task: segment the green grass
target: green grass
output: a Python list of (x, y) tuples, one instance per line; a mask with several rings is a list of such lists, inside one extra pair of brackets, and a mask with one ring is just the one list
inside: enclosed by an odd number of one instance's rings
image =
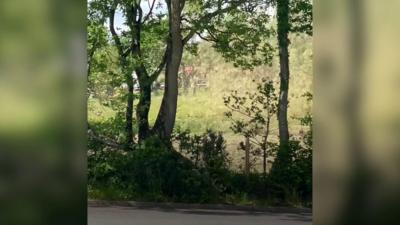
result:
[(88, 121), (89, 123), (94, 122), (101, 122), (113, 117), (116, 115), (116, 112), (112, 109), (109, 107), (102, 105), (100, 101), (97, 99), (93, 98), (89, 98), (88, 103)]
[[(209, 129), (226, 132), (230, 132), (229, 127), (230, 125), (224, 116), (226, 109), (223, 103), (222, 96), (218, 96), (210, 92), (204, 91), (200, 91), (195, 94), (181, 95), (178, 99), (177, 115), (176, 120), (176, 126), (183, 130), (189, 129), (192, 133), (201, 133)], [(153, 124), (155, 120), (161, 103), (162, 95), (153, 96), (149, 119), (151, 124)]]
[[(230, 121), (223, 115), (228, 109), (224, 106), (223, 99), (224, 94), (209, 90), (202, 90), (194, 94), (190, 93), (185, 95), (178, 96), (178, 104), (176, 122), (175, 127), (184, 130), (189, 129), (192, 133), (199, 134), (204, 132), (208, 129), (223, 132), (229, 154), (231, 161), (231, 167), (238, 170), (243, 162), (244, 151), (238, 149), (239, 143), (244, 140), (242, 136), (234, 134), (230, 129)], [(116, 112), (106, 106), (101, 105), (98, 100), (90, 99), (88, 109), (88, 118), (89, 122), (101, 122), (116, 115)], [(297, 134), (302, 127), (296, 119), (291, 116), (300, 116), (305, 113), (309, 106), (303, 98), (295, 98), (290, 102), (293, 106), (289, 108), (289, 120), (290, 130), (292, 134)], [(153, 125), (157, 116), (159, 108), (161, 104), (162, 94), (154, 94), (152, 98), (152, 102), (149, 116), (150, 124)], [(275, 119), (271, 127), (271, 138), (277, 141), (278, 129), (277, 122)], [(261, 170), (262, 166), (261, 157), (256, 163), (255, 168)]]

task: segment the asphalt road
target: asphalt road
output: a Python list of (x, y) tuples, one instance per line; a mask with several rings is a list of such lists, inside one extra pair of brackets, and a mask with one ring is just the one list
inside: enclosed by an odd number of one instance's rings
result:
[(149, 208), (115, 207), (88, 207), (88, 224), (91, 225), (312, 225), (311, 213), (289, 213), (255, 212), (224, 210), (183, 209)]

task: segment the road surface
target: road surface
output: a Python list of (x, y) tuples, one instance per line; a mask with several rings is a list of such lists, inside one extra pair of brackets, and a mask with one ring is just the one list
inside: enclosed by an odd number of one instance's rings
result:
[(88, 207), (88, 224), (91, 225), (312, 225), (311, 213), (289, 213), (255, 212), (242, 211), (222, 210), (187, 209), (156, 208), (130, 207), (120, 207), (115, 206), (111, 207)]

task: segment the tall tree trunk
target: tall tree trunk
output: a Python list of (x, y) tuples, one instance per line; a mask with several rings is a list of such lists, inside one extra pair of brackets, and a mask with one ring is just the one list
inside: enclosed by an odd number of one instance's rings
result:
[(289, 29), (289, 0), (277, 0), (277, 20), (279, 53), (280, 67), (280, 91), (277, 116), (278, 117), (279, 139), (279, 147), (271, 172), (271, 178), (278, 186), (281, 193), (282, 200), (284, 200), (288, 197), (287, 193), (292, 191), (292, 181), (289, 177), (291, 172), (290, 170), (291, 156), (289, 146), (289, 136), (287, 115), (289, 82), (289, 54), (288, 49), (289, 41), (288, 37)]
[(127, 98), (126, 117), (126, 125), (125, 129), (126, 133), (126, 148), (130, 149), (133, 143), (133, 124), (132, 120), (133, 114), (134, 92), (133, 94), (134, 88), (134, 84), (132, 75), (130, 73), (126, 73), (126, 75), (125, 75), (128, 88)]
[(139, 79), (140, 88), (140, 92), (139, 101), (137, 105), (136, 112), (136, 116), (138, 124), (138, 134), (139, 142), (141, 142), (146, 139), (149, 135), (149, 121), (148, 117), (151, 104), (151, 82), (147, 79)]
[(88, 78), (90, 76), (93, 62), (92, 61), (94, 56), (95, 50), (96, 52), (96, 48), (94, 45), (88, 52), (87, 67), (87, 74)]
[(288, 49), (289, 43), (288, 35), (290, 26), (289, 25), (289, 0), (278, 0), (277, 3), (278, 39), (279, 49), (280, 71), (280, 91), (278, 107), (279, 136), (280, 146), (287, 149), (289, 141), (289, 135), (287, 114), (288, 104), (289, 79), (290, 75), (289, 70), (289, 53)]
[(132, 119), (133, 115), (133, 111), (134, 93), (133, 95), (134, 84), (133, 80), (132, 73), (128, 67), (128, 62), (126, 58), (127, 54), (124, 53), (123, 47), (120, 39), (115, 29), (114, 24), (115, 14), (118, 4), (115, 0), (110, 8), (109, 21), (109, 28), (116, 46), (118, 51), (119, 57), (120, 65), (124, 74), (126, 83), (128, 87), (127, 98), (127, 102), (125, 118), (125, 137), (126, 135), (125, 148), (127, 149), (131, 149), (133, 142), (133, 124)]
[(171, 46), (167, 59), (166, 70), (165, 88), (161, 106), (154, 128), (155, 133), (161, 138), (165, 140), (169, 140), (171, 136), (174, 127), (176, 115), (178, 94), (178, 74), (183, 52), (183, 41), (181, 31), (181, 12), (184, 4), (184, 0), (167, 0), (169, 15), (170, 42)]
[(266, 176), (267, 174), (267, 156), (268, 144), (268, 140), (270, 129), (270, 121), (271, 119), (269, 115), (268, 116), (266, 126), (266, 131), (263, 142), (263, 149), (262, 147), (263, 153), (263, 175)]
[(250, 141), (249, 137), (246, 137), (245, 142), (244, 148), (245, 152), (245, 174), (248, 175), (250, 174), (250, 152), (251, 148)]

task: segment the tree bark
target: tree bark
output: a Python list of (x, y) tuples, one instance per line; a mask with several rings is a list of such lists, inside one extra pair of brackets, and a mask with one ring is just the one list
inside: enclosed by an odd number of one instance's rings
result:
[(126, 59), (126, 54), (124, 53), (121, 41), (116, 31), (114, 25), (114, 21), (115, 13), (118, 3), (114, 1), (110, 9), (109, 20), (109, 28), (116, 46), (118, 50), (119, 55), (120, 65), (123, 71), (128, 88), (127, 95), (127, 104), (125, 118), (126, 121), (125, 126), (126, 139), (125, 144), (126, 149), (131, 149), (133, 142), (133, 121), (132, 123), (134, 97), (133, 90), (134, 89), (133, 85), (133, 81), (132, 72), (128, 68), (128, 63)]
[(289, 43), (288, 35), (290, 26), (289, 25), (289, 0), (278, 0), (277, 3), (278, 38), (279, 50), (280, 72), (280, 91), (278, 107), (279, 138), (281, 148), (287, 148), (289, 141), (289, 134), (287, 114), (288, 104), (289, 78), (290, 78), (289, 63), (289, 53), (288, 49)]
[(96, 48), (94, 45), (88, 52), (87, 67), (87, 77), (89, 77), (91, 73), (92, 66), (92, 62), (96, 49)]
[(244, 148), (245, 152), (245, 174), (248, 175), (249, 175), (250, 171), (250, 149), (251, 151), (250, 141), (249, 137), (246, 137), (245, 142), (245, 146), (244, 144), (245, 150)]
[(161, 106), (156, 121), (154, 128), (155, 133), (162, 139), (169, 141), (174, 127), (176, 116), (178, 93), (178, 74), (183, 52), (184, 45), (181, 30), (181, 13), (184, 4), (184, 0), (167, 0), (169, 14), (170, 44), (171, 47), (167, 56), (166, 71), (165, 88)]
[(291, 172), (290, 169), (291, 158), (289, 142), (289, 135), (287, 115), (289, 82), (289, 54), (288, 49), (289, 41), (288, 37), (289, 29), (289, 0), (277, 0), (277, 15), (278, 25), (277, 23), (278, 33), (279, 56), (280, 64), (280, 92), (277, 112), (279, 133), (279, 147), (271, 172), (271, 178), (275, 184), (279, 184), (283, 199), (287, 198), (286, 193), (292, 191), (293, 185), (292, 186), (293, 181), (289, 177)]
[(149, 121), (148, 117), (151, 104), (151, 83), (149, 79), (147, 79), (141, 78), (143, 79), (139, 79), (140, 91), (139, 101), (137, 105), (136, 111), (136, 115), (138, 126), (138, 136), (139, 142), (141, 142), (147, 138), (148, 138), (150, 132), (149, 131)]
[(133, 143), (133, 120), (132, 122), (133, 113), (134, 93), (133, 94), (134, 89), (133, 84), (133, 79), (132, 74), (128, 73), (125, 75), (128, 88), (127, 98), (126, 117), (126, 128), (125, 126), (126, 134), (126, 147), (130, 149)]
[[(152, 80), (148, 75), (145, 67), (142, 62), (139, 62), (135, 67), (135, 71), (138, 79), (139, 85), (140, 90), (139, 101), (136, 107), (136, 116), (138, 127), (138, 137), (140, 143), (147, 138), (149, 134), (149, 123), (148, 116), (150, 108), (151, 102), (151, 90)], [(136, 1), (128, 12), (128, 20), (130, 23), (130, 27), (132, 38), (131, 49), (132, 47), (132, 57), (138, 61), (142, 61), (141, 60), (142, 54), (141, 50), (142, 34), (142, 24), (143, 12), (140, 5)]]
[(270, 128), (270, 116), (268, 115), (266, 126), (266, 130), (267, 129), (264, 137), (263, 148), (263, 175), (266, 176), (267, 174), (267, 156), (268, 144), (268, 140)]

